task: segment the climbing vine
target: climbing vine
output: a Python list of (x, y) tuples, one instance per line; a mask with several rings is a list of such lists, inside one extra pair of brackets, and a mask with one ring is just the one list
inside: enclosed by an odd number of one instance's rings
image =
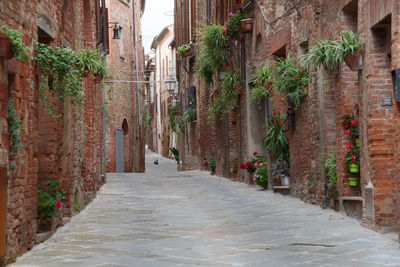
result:
[[(16, 156), (18, 150), (22, 148), (23, 146), (21, 142), (21, 137), (20, 132), (23, 128), (22, 126), (22, 122), (18, 115), (18, 114), (14, 107), (14, 102), (13, 100), (9, 100), (8, 105), (8, 111), (7, 120), (8, 124), (9, 140), (10, 145), (9, 148), (9, 153), (11, 158)], [(13, 161), (10, 162), (10, 166), (13, 170), (16, 166), (16, 163)]]
[[(82, 76), (91, 71), (96, 74), (106, 75), (108, 71), (104, 60), (99, 51), (91, 48), (90, 47), (76, 51), (66, 47), (52, 47), (41, 43), (35, 42), (37, 55), (35, 59), (40, 66), (41, 70), (39, 91), (39, 95), (42, 101), (43, 106), (51, 117), (58, 118), (61, 114), (54, 114), (54, 107), (69, 96), (73, 105), (81, 105), (83, 101), (84, 95), (82, 88)], [(58, 93), (58, 97), (55, 99), (53, 98)]]

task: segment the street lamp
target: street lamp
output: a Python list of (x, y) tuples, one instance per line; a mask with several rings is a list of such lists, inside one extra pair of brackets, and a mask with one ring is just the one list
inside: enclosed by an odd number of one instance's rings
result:
[(167, 77), (165, 81), (164, 80), (168, 92), (171, 98), (177, 100), (177, 96), (178, 94), (175, 90), (177, 83), (176, 77), (170, 76), (168, 77)]

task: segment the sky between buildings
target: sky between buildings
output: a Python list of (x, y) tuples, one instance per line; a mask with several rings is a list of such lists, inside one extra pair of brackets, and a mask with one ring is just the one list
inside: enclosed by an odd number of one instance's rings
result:
[(164, 27), (174, 23), (173, 11), (174, 9), (174, 0), (146, 0), (145, 12), (142, 17), (142, 25), (143, 45), (145, 49), (145, 54), (151, 52), (150, 46), (155, 36), (161, 32)]

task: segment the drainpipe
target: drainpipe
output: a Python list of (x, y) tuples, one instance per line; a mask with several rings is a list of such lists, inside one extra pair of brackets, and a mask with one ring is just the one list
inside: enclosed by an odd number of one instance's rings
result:
[[(106, 161), (107, 163), (106, 154), (106, 117), (105, 96), (105, 90), (103, 82), (100, 86), (101, 87), (102, 101), (102, 109), (103, 139), (103, 155), (104, 177), (104, 182), (105, 184), (107, 179), (106, 174)], [(106, 9), (105, 0), (101, 0), (102, 8), (102, 12), (101, 16), (103, 20), (104, 19), (102, 27), (103, 35), (103, 58), (106, 63), (106, 56), (108, 53), (108, 41), (107, 36), (108, 26), (105, 21), (106, 17)]]
[(140, 89), (139, 85), (138, 60), (137, 38), (136, 19), (136, 1), (133, 1), (133, 26), (134, 36), (135, 56), (135, 61), (136, 75), (137, 95), (138, 115), (138, 120), (139, 132), (140, 130), (141, 122), (141, 118), (140, 113), (141, 115), (140, 109), (141, 111), (140, 100)]

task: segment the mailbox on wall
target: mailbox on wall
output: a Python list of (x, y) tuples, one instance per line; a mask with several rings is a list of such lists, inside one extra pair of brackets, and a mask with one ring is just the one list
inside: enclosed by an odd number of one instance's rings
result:
[(400, 102), (400, 69), (394, 69), (396, 70), (392, 70), (392, 76), (393, 90), (394, 98), (395, 102)]

